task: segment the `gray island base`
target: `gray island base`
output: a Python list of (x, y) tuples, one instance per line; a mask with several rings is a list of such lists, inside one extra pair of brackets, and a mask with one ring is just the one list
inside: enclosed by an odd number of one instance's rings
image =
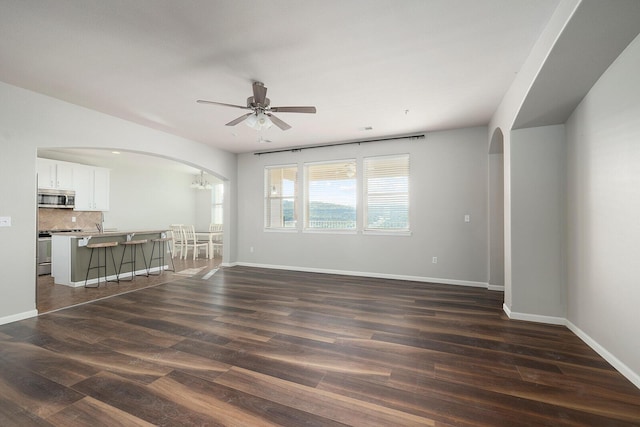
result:
[[(153, 244), (152, 240), (167, 236), (168, 232), (164, 230), (146, 231), (97, 232), (64, 233), (52, 235), (52, 267), (51, 274), (54, 279), (54, 283), (74, 287), (84, 286), (91, 253), (91, 249), (85, 246), (90, 243), (119, 242), (118, 246), (113, 247), (113, 257), (115, 261), (115, 270), (108, 248), (107, 252), (107, 280), (116, 280), (125, 246), (120, 244), (129, 240), (148, 240), (138, 248), (135, 264), (123, 264), (119, 279), (131, 278), (133, 274), (146, 274), (148, 266), (150, 272), (159, 272), (169, 268), (166, 263), (170, 255), (163, 243), (156, 245), (153, 263), (149, 266)], [(94, 285), (98, 283), (98, 269), (89, 271), (88, 285)], [(165, 250), (165, 265), (161, 265), (157, 258), (159, 250)], [(100, 282), (104, 285), (104, 268), (100, 268)], [(95, 252), (91, 262), (93, 267), (98, 264), (96, 259), (98, 252)], [(125, 263), (130, 260), (130, 247), (124, 258)], [(104, 265), (104, 256), (101, 248), (100, 253), (100, 263)], [(145, 261), (140, 249), (144, 250)]]

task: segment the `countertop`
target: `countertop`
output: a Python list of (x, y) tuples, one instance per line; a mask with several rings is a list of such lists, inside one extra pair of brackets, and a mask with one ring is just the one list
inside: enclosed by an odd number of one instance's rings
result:
[(125, 236), (133, 234), (137, 235), (166, 233), (169, 231), (166, 229), (159, 230), (132, 230), (114, 231), (110, 231), (100, 232), (96, 230), (94, 231), (72, 232), (56, 233), (52, 233), (52, 235), (57, 236), (64, 236), (72, 238), (98, 237), (115, 236)]

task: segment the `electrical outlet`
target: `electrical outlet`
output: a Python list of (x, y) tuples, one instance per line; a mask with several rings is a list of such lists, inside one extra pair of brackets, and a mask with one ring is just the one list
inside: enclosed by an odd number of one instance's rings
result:
[(253, 253), (254, 252), (254, 248), (252, 245), (250, 248), (250, 253)]
[(74, 223), (76, 222), (76, 217), (74, 216), (71, 217), (71, 222)]
[(436, 257), (432, 257), (432, 262), (433, 264), (437, 264), (438, 260), (438, 258)]

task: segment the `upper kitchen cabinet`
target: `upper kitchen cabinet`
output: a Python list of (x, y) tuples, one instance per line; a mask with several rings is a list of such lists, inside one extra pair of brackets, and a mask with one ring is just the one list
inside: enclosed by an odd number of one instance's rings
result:
[(97, 167), (81, 165), (74, 165), (74, 171), (73, 175), (74, 181), (74, 188), (76, 192), (75, 203), (75, 211), (108, 211), (109, 209), (110, 174), (109, 169)]
[(73, 190), (74, 188), (74, 178), (73, 174), (74, 170), (74, 165), (71, 163), (39, 158), (37, 160), (38, 184), (38, 188), (52, 189)]

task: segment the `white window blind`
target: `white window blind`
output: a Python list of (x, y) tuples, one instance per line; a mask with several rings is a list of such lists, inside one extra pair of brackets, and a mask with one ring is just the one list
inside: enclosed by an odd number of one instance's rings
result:
[(365, 230), (409, 231), (409, 154), (402, 155), (367, 157), (363, 159), (364, 174), (365, 216)]
[(356, 230), (356, 208), (357, 194), (356, 171), (356, 161), (351, 159), (334, 162), (312, 163), (305, 165), (305, 229), (312, 230)]
[(214, 184), (212, 196), (212, 219), (211, 223), (218, 224), (223, 224), (223, 217), (224, 195), (224, 184), (222, 183)]
[(298, 186), (297, 171), (297, 166), (293, 165), (286, 166), (271, 166), (265, 168), (265, 181), (264, 195), (265, 199), (264, 218), (264, 226), (268, 229), (295, 229), (297, 222), (296, 210)]

